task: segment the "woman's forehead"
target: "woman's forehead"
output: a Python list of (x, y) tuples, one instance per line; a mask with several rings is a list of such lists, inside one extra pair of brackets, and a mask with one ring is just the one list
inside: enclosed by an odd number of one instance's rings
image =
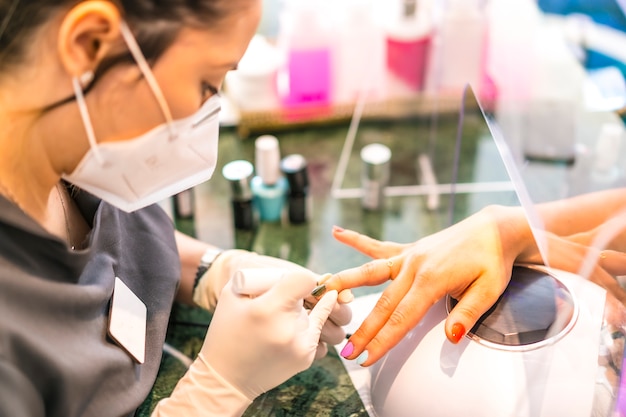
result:
[(249, 43), (257, 28), (259, 16), (252, 10), (246, 11), (242, 10), (226, 18), (225, 24), (215, 26), (207, 28), (201, 28), (189, 26), (183, 28), (171, 46), (171, 49), (178, 49), (184, 53), (192, 53), (200, 59), (210, 59), (214, 67), (223, 67), (228, 70), (234, 68), (245, 52)]

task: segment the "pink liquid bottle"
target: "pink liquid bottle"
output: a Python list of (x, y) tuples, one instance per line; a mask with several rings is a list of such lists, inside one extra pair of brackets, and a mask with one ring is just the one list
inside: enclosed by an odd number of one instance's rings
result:
[(428, 66), (428, 59), (430, 51), (432, 34), (432, 25), (430, 17), (426, 10), (419, 9), (417, 0), (403, 0), (401, 10), (400, 17), (389, 24), (387, 28), (387, 66), (392, 82), (399, 82), (413, 91), (419, 91), (423, 89), (425, 76)]
[(323, 3), (309, 0), (291, 0), (286, 2), (278, 38), (278, 45), (284, 56), (284, 64), (278, 75), (278, 92), (284, 106), (288, 108), (295, 108), (307, 106), (315, 107), (329, 105), (332, 100), (332, 56), (330, 26), (323, 18)]

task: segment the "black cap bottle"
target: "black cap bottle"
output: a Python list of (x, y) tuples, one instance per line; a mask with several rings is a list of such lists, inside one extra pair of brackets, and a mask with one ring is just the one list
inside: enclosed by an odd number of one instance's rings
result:
[(252, 200), (253, 197), (250, 182), (253, 176), (253, 166), (250, 162), (243, 160), (236, 160), (226, 164), (222, 170), (223, 176), (230, 182), (232, 193), (231, 201), (233, 212), (234, 228), (242, 230), (251, 230), (255, 227), (254, 210)]
[(292, 154), (282, 158), (280, 167), (288, 182), (289, 186), (289, 190), (287, 198), (288, 206), (288, 216), (290, 223), (295, 224), (305, 223), (308, 219), (310, 208), (309, 189), (308, 166), (306, 159), (301, 154)]

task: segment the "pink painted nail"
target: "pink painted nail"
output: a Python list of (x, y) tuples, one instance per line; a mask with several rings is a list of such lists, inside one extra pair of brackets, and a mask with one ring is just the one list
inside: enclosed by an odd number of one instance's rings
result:
[(340, 354), (341, 356), (345, 358), (349, 357), (353, 353), (354, 349), (354, 346), (352, 342), (350, 341), (349, 340), (342, 350)]

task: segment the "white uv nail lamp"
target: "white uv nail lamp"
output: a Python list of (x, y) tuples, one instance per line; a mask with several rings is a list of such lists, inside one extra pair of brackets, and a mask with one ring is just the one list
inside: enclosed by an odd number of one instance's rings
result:
[(558, 417), (622, 416), (626, 407), (626, 384), (622, 387), (622, 367), (625, 337), (622, 328), (625, 312), (621, 304), (608, 297), (605, 290), (577, 275), (540, 266), (516, 265), (510, 283), (500, 299), (459, 344), (455, 345), (445, 339), (444, 324), (448, 311), (455, 303), (451, 298), (438, 302), (406, 337), (384, 357), (371, 367), (371, 401), (377, 417), (444, 417), (463, 416), (480, 417), (537, 416)]
[[(445, 338), (444, 325), (448, 313), (457, 301), (449, 297), (436, 303), (417, 326), (396, 346), (369, 369), (369, 382), (372, 413), (377, 417), (621, 417), (626, 416), (626, 380), (624, 360), (626, 309), (606, 290), (579, 275), (543, 266), (529, 265), (515, 265), (509, 285), (498, 301), (479, 321), (457, 345), (453, 344)], [(501, 137), (502, 133), (483, 112), (483, 116), (497, 146), (520, 203), (525, 209), (533, 230), (541, 230), (541, 220), (537, 215), (527, 186)], [(481, 108), (469, 87), (463, 97)], [(537, 244), (545, 260), (545, 247), (536, 234)]]

